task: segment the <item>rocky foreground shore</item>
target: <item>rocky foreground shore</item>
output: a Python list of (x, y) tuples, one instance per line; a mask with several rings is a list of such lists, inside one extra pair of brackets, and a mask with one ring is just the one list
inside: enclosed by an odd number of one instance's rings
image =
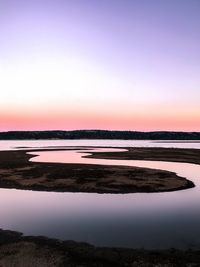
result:
[(63, 241), (42, 237), (24, 236), (20, 233), (17, 232), (0, 230), (0, 266), (3, 267), (196, 267), (200, 266), (200, 251), (194, 251), (190, 250), (186, 251), (181, 251), (173, 249), (169, 250), (154, 250), (150, 251), (119, 248), (101, 248), (95, 247), (86, 243), (80, 243), (72, 241)]

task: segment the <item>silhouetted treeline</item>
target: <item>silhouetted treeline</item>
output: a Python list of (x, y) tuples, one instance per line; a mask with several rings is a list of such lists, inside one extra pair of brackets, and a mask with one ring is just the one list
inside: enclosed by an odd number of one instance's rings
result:
[(16, 131), (0, 132), (0, 140), (23, 140), (28, 139), (28, 140), (32, 139), (36, 140), (41, 139), (108, 139), (135, 140), (200, 140), (200, 132), (179, 132), (161, 131), (149, 132), (127, 131), (119, 131), (97, 130), (86, 130), (64, 131), (59, 131)]

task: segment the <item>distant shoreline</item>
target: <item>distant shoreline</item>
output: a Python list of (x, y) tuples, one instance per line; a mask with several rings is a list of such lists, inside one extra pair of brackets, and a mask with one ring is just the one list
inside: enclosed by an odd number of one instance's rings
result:
[(166, 141), (172, 140), (191, 141), (200, 141), (200, 132), (191, 132), (169, 131), (154, 131), (150, 132), (132, 131), (122, 131), (100, 130), (80, 130), (66, 131), (54, 130), (52, 131), (14, 131), (0, 132), (0, 140), (81, 140), (124, 140), (152, 140), (157, 141), (161, 140)]

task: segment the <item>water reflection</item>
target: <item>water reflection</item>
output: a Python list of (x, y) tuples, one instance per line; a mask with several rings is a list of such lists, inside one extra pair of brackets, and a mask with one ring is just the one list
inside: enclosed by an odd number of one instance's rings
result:
[(180, 141), (164, 141), (142, 140), (7, 140), (9, 141), (4, 140), (0, 140), (0, 150), (14, 150), (25, 147), (25, 148), (30, 147), (34, 148), (39, 147), (46, 147), (44, 148), (53, 147), (61, 147), (65, 146), (69, 147), (74, 146), (94, 146), (99, 147), (97, 146), (104, 147), (164, 147), (187, 148), (193, 148), (200, 149), (200, 141), (188, 141), (190, 140), (184, 141), (186, 140)]
[(0, 189), (0, 224), (2, 228), (21, 231), (26, 234), (43, 235), (64, 239), (70, 239), (78, 241), (85, 241), (96, 245), (105, 246), (130, 247), (138, 248), (142, 247), (147, 248), (168, 248), (172, 247), (181, 248), (200, 248), (199, 235), (200, 237), (200, 207), (199, 180), (200, 166), (192, 164), (162, 162), (140, 161), (104, 160), (80, 158), (84, 154), (74, 151), (46, 151), (42, 152), (33, 152), (39, 155), (30, 160), (35, 161), (66, 162), (74, 162), (98, 164), (127, 165), (163, 169), (175, 172), (194, 181), (196, 187), (191, 189), (176, 192), (158, 193), (116, 194), (69, 193), (35, 192), (31, 191)]

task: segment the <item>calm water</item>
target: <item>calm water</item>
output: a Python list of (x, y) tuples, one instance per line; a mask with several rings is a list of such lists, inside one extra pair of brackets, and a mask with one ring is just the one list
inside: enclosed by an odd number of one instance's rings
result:
[(32, 148), (39, 147), (60, 146), (101, 146), (110, 147), (108, 146), (115, 147), (166, 147), (187, 148), (196, 148), (200, 149), (200, 141), (190, 141), (186, 142), (184, 141), (182, 142), (178, 141), (176, 142), (172, 141), (168, 141), (160, 142), (162, 141), (134, 140), (31, 140), (23, 141), (25, 140), (20, 141), (16, 140), (10, 141), (4, 141), (0, 140), (0, 150), (11, 150), (17, 149), (20, 147), (34, 147)]
[[(72, 151), (47, 151), (43, 152), (33, 152), (38, 155), (30, 160), (35, 161), (64, 162), (83, 162), (87, 163), (138, 166), (145, 167), (149, 167), (174, 171), (180, 175), (186, 177), (195, 182), (196, 188), (176, 192), (160, 193), (115, 194), (71, 193), (35, 192), (31, 191), (0, 189), (0, 227), (4, 229), (18, 230), (26, 234), (43, 235), (64, 239), (70, 239), (78, 241), (85, 241), (96, 245), (105, 246), (130, 247), (137, 248), (168, 248), (172, 247), (181, 248), (200, 248), (200, 184), (199, 180), (200, 172), (200, 166), (192, 164), (163, 162), (108, 160), (87, 159), (80, 157), (88, 153)], [(80, 141), (69, 143), (69, 141), (40, 141), (24, 141), (20, 143), (11, 141), (1, 146), (1, 149), (17, 146), (46, 146), (59, 145), (63, 146), (84, 145)], [(133, 145), (128, 144), (129, 141), (112, 141), (113, 146), (130, 146), (143, 145), (152, 146), (151, 142), (147, 141), (130, 141)], [(186, 147), (191, 146), (195, 148), (199, 148), (199, 143), (192, 143), (188, 144), (176, 143), (170, 144), (166, 143), (163, 145), (172, 146)], [(103, 146), (109, 146), (111, 141), (101, 141)], [(93, 145), (93, 142), (85, 141), (89, 145)], [(96, 146), (100, 146), (98, 140)], [(164, 144), (159, 143), (159, 147)]]

